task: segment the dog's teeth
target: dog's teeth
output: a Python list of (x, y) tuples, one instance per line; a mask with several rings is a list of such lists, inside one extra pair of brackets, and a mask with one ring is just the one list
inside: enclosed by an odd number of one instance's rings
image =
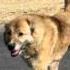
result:
[(29, 56), (23, 56), (27, 59), (31, 57)]
[(22, 49), (19, 53), (19, 56), (22, 52)]

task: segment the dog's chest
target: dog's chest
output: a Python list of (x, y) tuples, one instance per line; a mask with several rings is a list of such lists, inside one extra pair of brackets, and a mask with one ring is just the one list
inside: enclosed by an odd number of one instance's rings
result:
[(27, 48), (23, 49), (22, 56), (23, 58), (27, 63), (31, 68), (32, 66), (32, 61), (36, 60), (38, 57), (38, 53), (35, 48), (29, 47), (25, 47)]

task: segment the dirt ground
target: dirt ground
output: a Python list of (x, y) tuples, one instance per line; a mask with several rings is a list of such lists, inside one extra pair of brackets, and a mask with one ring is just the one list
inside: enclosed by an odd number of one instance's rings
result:
[[(51, 0), (0, 0), (0, 23), (3, 23), (13, 19), (14, 18), (19, 15), (21, 15), (25, 13), (31, 13), (32, 15), (32, 13), (36, 14), (47, 15), (52, 15), (59, 11), (61, 8), (64, 8), (64, 0), (53, 0), (55, 1)], [(10, 20), (10, 18), (11, 18), (11, 19)]]

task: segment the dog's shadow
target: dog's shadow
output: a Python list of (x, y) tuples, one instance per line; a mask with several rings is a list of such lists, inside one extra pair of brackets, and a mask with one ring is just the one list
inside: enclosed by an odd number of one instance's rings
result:
[(60, 61), (59, 63), (58, 70), (70, 70), (70, 46), (67, 51), (63, 57)]

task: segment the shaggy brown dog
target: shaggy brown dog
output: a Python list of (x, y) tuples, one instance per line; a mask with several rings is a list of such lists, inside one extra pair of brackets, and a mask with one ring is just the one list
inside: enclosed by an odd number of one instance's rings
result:
[(8, 24), (7, 23), (5, 27), (4, 38), (6, 45), (7, 43), (8, 48), (11, 52), (11, 55), (14, 56), (15, 56), (22, 53), (23, 57), (28, 63), (32, 65), (33, 70), (48, 70), (48, 65), (49, 65), (54, 61), (59, 60), (64, 54), (70, 44), (70, 19), (69, 21), (70, 16), (69, 16), (70, 14), (62, 13), (64, 14), (57, 14), (56, 16), (52, 17), (45, 17), (37, 15), (24, 15), (13, 20)]

